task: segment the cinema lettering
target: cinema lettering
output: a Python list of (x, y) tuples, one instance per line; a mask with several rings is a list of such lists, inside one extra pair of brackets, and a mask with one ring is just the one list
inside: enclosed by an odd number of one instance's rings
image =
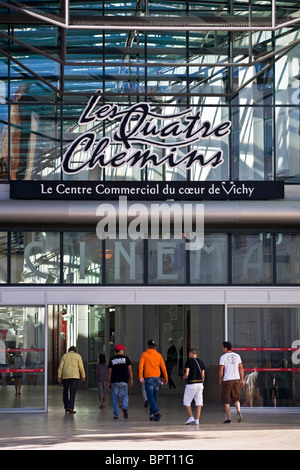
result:
[[(177, 157), (178, 150), (196, 144), (202, 140), (211, 138), (222, 139), (230, 133), (231, 121), (225, 121), (215, 126), (208, 121), (202, 122), (200, 110), (193, 114), (190, 108), (176, 114), (160, 114), (152, 111), (148, 103), (144, 102), (138, 103), (128, 108), (121, 110), (118, 105), (107, 105), (97, 106), (102, 95), (94, 95), (89, 101), (78, 121), (78, 125), (88, 125), (106, 120), (111, 122), (113, 130), (110, 136), (103, 136), (99, 139), (96, 131), (88, 130), (75, 139), (69, 146), (63, 156), (62, 165), (63, 172), (70, 175), (78, 173), (84, 169), (91, 170), (96, 167), (104, 168), (109, 166), (113, 168), (119, 168), (125, 165), (132, 167), (137, 166), (141, 169), (150, 164), (156, 167), (166, 164), (172, 169), (182, 165), (188, 170), (195, 164), (216, 168), (223, 163), (223, 152), (219, 149), (208, 156), (202, 153), (197, 148), (189, 149), (184, 156)], [(80, 151), (87, 155), (79, 164), (75, 154)], [(121, 151), (112, 154), (111, 145), (121, 144)], [(164, 149), (163, 155), (158, 155), (158, 149)]]

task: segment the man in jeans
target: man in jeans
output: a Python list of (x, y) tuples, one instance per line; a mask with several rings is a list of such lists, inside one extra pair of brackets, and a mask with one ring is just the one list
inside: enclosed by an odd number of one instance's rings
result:
[(65, 412), (72, 414), (76, 413), (74, 409), (76, 392), (78, 383), (80, 378), (83, 382), (86, 377), (82, 357), (78, 354), (75, 346), (71, 346), (68, 351), (68, 353), (64, 354), (60, 362), (58, 370), (58, 382), (63, 384), (63, 401), (65, 409)]
[(121, 397), (122, 403), (122, 409), (124, 418), (127, 419), (128, 417), (128, 383), (131, 388), (133, 385), (133, 375), (131, 362), (129, 358), (125, 355), (125, 347), (119, 344), (115, 348), (116, 354), (110, 361), (108, 367), (108, 385), (112, 390), (113, 412), (114, 419), (118, 419), (119, 409), (119, 396)]
[(166, 367), (162, 357), (160, 353), (155, 350), (156, 345), (154, 340), (148, 340), (148, 349), (142, 353), (140, 360), (139, 367), (139, 378), (141, 383), (145, 383), (145, 389), (147, 396), (149, 404), (150, 410), (150, 420), (159, 421), (161, 415), (160, 415), (157, 403), (158, 394), (160, 383), (160, 377), (162, 372), (164, 379), (164, 383), (167, 384), (168, 382), (168, 377)]

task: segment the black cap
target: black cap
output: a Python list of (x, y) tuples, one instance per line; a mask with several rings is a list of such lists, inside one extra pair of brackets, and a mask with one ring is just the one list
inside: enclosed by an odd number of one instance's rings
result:
[(148, 346), (155, 346), (156, 344), (154, 340), (148, 340)]

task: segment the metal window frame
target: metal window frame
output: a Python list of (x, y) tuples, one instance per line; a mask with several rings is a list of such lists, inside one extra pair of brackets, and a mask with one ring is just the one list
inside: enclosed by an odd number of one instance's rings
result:
[[(63, 66), (77, 66), (76, 62), (68, 62), (66, 54), (66, 33), (67, 29), (96, 30), (108, 31), (106, 30), (128, 31), (127, 47), (131, 47), (133, 33), (139, 31), (183, 31), (187, 33), (191, 31), (207, 31), (212, 32), (223, 31), (231, 33), (235, 31), (244, 32), (249, 32), (248, 61), (244, 55), (239, 61), (234, 62), (232, 57), (228, 57), (229, 60), (222, 62), (200, 63), (201, 67), (230, 68), (237, 67), (252, 67), (260, 63), (269, 61), (262, 69), (251, 77), (239, 87), (228, 92), (215, 94), (212, 96), (222, 96), (229, 99), (234, 98), (237, 94), (254, 80), (266, 72), (287, 53), (300, 43), (299, 39), (276, 50), (262, 54), (253, 61), (253, 54), (252, 33), (259, 31), (274, 31), (300, 23), (300, 17), (290, 18), (286, 21), (283, 17), (278, 21), (276, 14), (276, 0), (271, 0), (271, 17), (262, 20), (263, 25), (259, 26), (253, 19), (253, 7), (252, 0), (248, 4), (248, 22), (242, 22), (238, 19), (241, 24), (233, 25), (237, 17), (226, 17), (226, 24), (220, 25), (219, 17), (209, 18), (209, 24), (205, 24), (205, 20), (200, 17), (171, 17), (172, 26), (167, 25), (170, 17), (166, 17), (151, 26), (147, 25), (147, 21), (155, 22), (156, 17), (141, 16), (141, 9), (144, 5), (146, 13), (148, 12), (148, 0), (138, 0), (134, 16), (123, 17), (122, 21), (126, 20), (124, 25), (113, 24), (120, 21), (120, 17), (105, 16), (97, 17), (96, 23), (91, 16), (91, 21), (85, 24), (74, 22), (76, 17), (70, 18), (70, 5), (69, 0), (61, 0), (61, 16), (46, 13), (36, 9), (32, 11), (27, 5), (17, 2), (8, 3), (0, 0), (0, 6), (21, 13), (26, 16), (33, 18), (44, 24), (51, 24), (60, 28), (61, 40), (60, 52), (61, 58), (52, 55), (48, 52), (25, 43), (11, 35), (0, 31), (0, 37), (8, 40), (58, 63), (61, 67), (61, 86), (58, 88), (13, 57), (12, 52), (0, 49), (2, 54), (27, 72), (50, 88), (59, 96), (67, 95), (64, 89)], [(188, 56), (186, 62), (179, 65), (189, 68), (195, 66), (195, 62), (188, 62)], [(146, 62), (136, 62), (134, 66), (147, 68), (150, 64)], [(104, 60), (93, 65), (103, 67), (107, 64)], [(165, 66), (165, 63), (156, 62), (150, 65)], [(233, 8), (231, 0), (229, 10), (232, 15)], [(125, 55), (123, 66), (128, 65)], [(80, 62), (81, 67), (89, 62)], [(198, 96), (207, 96), (207, 93), (202, 94)], [(184, 20), (187, 24), (180, 24)], [(139, 19), (144, 22), (139, 24)], [(122, 62), (117, 64), (122, 67)], [(138, 93), (132, 93), (133, 96)]]
[[(189, 17), (187, 24), (182, 23), (182, 18), (178, 17), (171, 21), (177, 20), (178, 24), (168, 25), (168, 19), (164, 18), (165, 24), (161, 25), (153, 18), (148, 16), (141, 17), (139, 8), (141, 1), (137, 2), (136, 14), (132, 17), (129, 17), (124, 25), (118, 23), (119, 17), (109, 17), (109, 21), (104, 20), (105, 16), (97, 17), (97, 25), (90, 17), (86, 23), (82, 25), (82, 21), (76, 22), (74, 18), (70, 16), (70, 7), (69, 0), (63, 0), (64, 6), (64, 12), (63, 16), (56, 15), (47, 13), (37, 9), (32, 10), (25, 4), (18, 2), (14, 2), (8, 3), (0, 0), (0, 6), (28, 15), (41, 21), (67, 29), (85, 29), (134, 30), (138, 29), (158, 31), (158, 30), (183, 31), (264, 31), (275, 31), (279, 29), (294, 25), (300, 22), (300, 18), (294, 17), (279, 19), (276, 14), (277, 5), (276, 4), (277, 0), (271, 0), (271, 16), (263, 20), (264, 24), (259, 26), (253, 21), (252, 10), (252, 1), (249, 1), (248, 6), (249, 19), (247, 23), (239, 21), (240, 24), (234, 25), (237, 21), (232, 17), (228, 17), (226, 23), (222, 25), (216, 21), (214, 25), (210, 17), (210, 24), (205, 24), (205, 20), (200, 17)], [(142, 18), (144, 23), (138, 22), (136, 18)], [(197, 21), (190, 20), (197, 18), (199, 24), (197, 25)], [(150, 17), (152, 23), (158, 23), (150, 25)], [(145, 7), (147, 13), (147, 5)]]

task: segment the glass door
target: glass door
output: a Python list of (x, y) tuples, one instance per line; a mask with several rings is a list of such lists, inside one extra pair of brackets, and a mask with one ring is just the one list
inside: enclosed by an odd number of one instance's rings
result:
[(105, 354), (106, 362), (108, 363), (111, 356), (113, 355), (115, 343), (115, 308), (106, 306), (96, 305), (88, 305), (88, 369), (87, 373), (88, 381), (88, 388), (97, 388), (96, 371), (96, 366), (99, 360), (100, 354)]
[[(241, 356), (245, 369), (245, 385), (242, 390), (242, 398), (241, 402), (244, 407), (300, 407), (300, 371), (297, 353), (298, 349), (300, 329), (300, 308), (296, 307), (233, 307), (228, 309), (228, 338), (236, 350)], [(298, 339), (298, 345), (294, 346)]]
[(157, 344), (157, 350), (161, 353), (166, 365), (168, 376), (168, 385), (161, 387), (161, 392), (176, 393), (182, 393), (184, 384), (182, 379), (184, 363), (186, 355), (188, 339), (186, 333), (186, 308), (181, 305), (169, 305), (165, 306), (144, 306), (144, 336), (146, 345), (148, 339), (153, 339)]
[(205, 387), (205, 398), (206, 402), (215, 401), (219, 401), (218, 368), (219, 357), (222, 353), (222, 343), (224, 340), (224, 305), (168, 305), (164, 306), (144, 306), (144, 332), (145, 342), (149, 337), (157, 341), (159, 351), (162, 355), (166, 363), (169, 376), (169, 385), (160, 388), (162, 393), (181, 394), (184, 390), (185, 382), (182, 378), (184, 373), (184, 367), (188, 354), (189, 348), (196, 348), (198, 352), (198, 356), (205, 364), (207, 380)]
[(46, 411), (45, 386), (45, 308), (37, 306), (1, 306), (0, 312), (0, 411)]

